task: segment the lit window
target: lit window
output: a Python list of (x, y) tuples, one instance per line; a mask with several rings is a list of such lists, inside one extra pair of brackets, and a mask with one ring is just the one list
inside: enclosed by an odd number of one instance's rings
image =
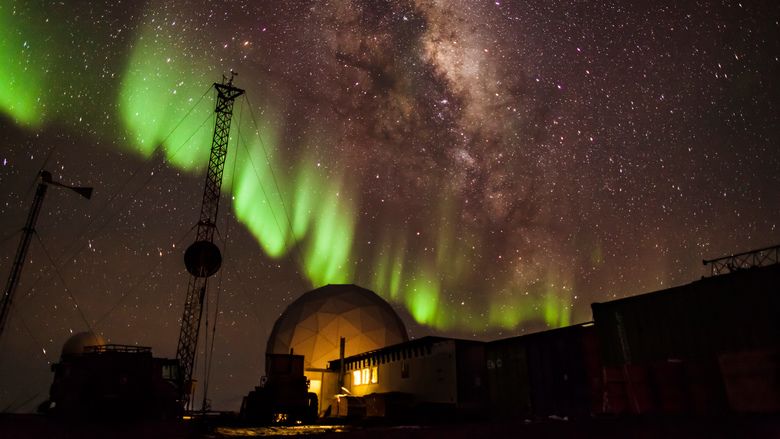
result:
[(355, 370), (352, 372), (353, 378), (353, 385), (377, 384), (378, 380), (378, 367), (372, 367), (370, 368), (364, 368), (359, 370)]
[(310, 380), (309, 391), (318, 395), (320, 395), (321, 391), (321, 380)]

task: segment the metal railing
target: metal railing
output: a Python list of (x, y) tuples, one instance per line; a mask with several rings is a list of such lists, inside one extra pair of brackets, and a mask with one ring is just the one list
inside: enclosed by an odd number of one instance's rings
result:
[(780, 245), (764, 248), (710, 260), (703, 260), (703, 265), (710, 265), (711, 271), (711, 276), (713, 276), (730, 273), (741, 270), (771, 265), (780, 263)]
[(84, 353), (105, 353), (109, 352), (130, 353), (151, 353), (151, 347), (139, 346), (126, 345), (111, 344), (102, 345), (88, 346), (84, 347)]

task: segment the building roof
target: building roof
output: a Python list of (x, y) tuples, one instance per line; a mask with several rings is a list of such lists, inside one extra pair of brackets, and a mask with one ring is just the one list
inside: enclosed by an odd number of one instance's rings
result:
[[(405, 357), (416, 356), (430, 354), (433, 346), (438, 343), (451, 342), (461, 345), (466, 344), (472, 345), (485, 344), (485, 342), (474, 340), (468, 340), (435, 336), (426, 336), (420, 338), (377, 349), (356, 354), (344, 358), (344, 362), (348, 366), (355, 363), (365, 362), (377, 364), (381, 358)], [(328, 368), (332, 370), (340, 369), (340, 360), (336, 358), (328, 362)]]

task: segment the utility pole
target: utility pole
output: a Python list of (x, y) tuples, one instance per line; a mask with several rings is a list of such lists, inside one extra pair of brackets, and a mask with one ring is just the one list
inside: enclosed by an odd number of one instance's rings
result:
[(207, 292), (208, 278), (220, 269), (222, 258), (219, 248), (213, 242), (221, 191), (222, 180), (227, 151), (234, 101), (243, 94), (244, 90), (232, 86), (235, 73), (231, 72), (231, 78), (223, 78), (222, 84), (214, 83), (218, 95), (215, 109), (216, 119), (199, 220), (197, 224), (196, 240), (186, 251), (184, 256), (185, 266), (191, 275), (188, 285), (177, 348), (177, 356), (181, 369), (182, 386), (181, 391), (182, 402), (185, 409), (189, 406), (194, 389), (192, 377), (195, 366), (198, 340), (204, 301)]
[(40, 210), (49, 185), (59, 186), (73, 191), (90, 200), (93, 188), (89, 187), (76, 187), (68, 186), (58, 182), (53, 181), (50, 173), (46, 171), (40, 171), (41, 180), (37, 187), (35, 195), (24, 227), (23, 232), (9, 276), (3, 293), (2, 302), (0, 306), (0, 337), (1, 339), (10, 312), (15, 292), (17, 288), (30, 244)]

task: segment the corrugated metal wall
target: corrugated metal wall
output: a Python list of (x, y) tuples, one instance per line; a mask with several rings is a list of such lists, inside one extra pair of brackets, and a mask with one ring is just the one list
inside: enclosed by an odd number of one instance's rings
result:
[(603, 361), (609, 366), (637, 363), (645, 363), (670, 359), (699, 359), (713, 357), (725, 352), (734, 352), (780, 345), (780, 266), (776, 265), (705, 279), (683, 286), (605, 303), (593, 303), (592, 309), (603, 352)]
[(487, 398), (487, 389), (485, 363), (485, 348), (484, 343), (478, 342), (460, 341), (456, 341), (456, 365), (457, 387), (457, 408), (478, 412), (484, 409)]
[(526, 349), (522, 343), (517, 342), (517, 338), (490, 342), (486, 348), (486, 360), (489, 398), (492, 412), (500, 417), (513, 416), (527, 416), (531, 411), (531, 402)]
[(599, 358), (592, 326), (578, 325), (489, 343), (486, 349), (487, 372), (489, 380), (490, 398), (494, 413), (498, 415), (512, 415), (533, 418), (543, 418), (548, 416), (575, 417), (589, 416), (599, 404), (600, 392), (599, 378), (601, 373)]
[(527, 346), (529, 373), (532, 386), (532, 411), (538, 416), (547, 416), (554, 415), (570, 417), (583, 417), (589, 415), (592, 405), (591, 400), (598, 395), (591, 395), (591, 375), (600, 371), (590, 370), (587, 360), (591, 353), (586, 351), (586, 338), (593, 335), (592, 327), (572, 326), (527, 337)]
[[(632, 413), (696, 414), (711, 415), (729, 411), (747, 411), (744, 394), (752, 392), (742, 389), (740, 374), (747, 376), (741, 369), (779, 368), (776, 360), (754, 365), (742, 365), (740, 369), (723, 360), (735, 354), (741, 358), (753, 358), (752, 353), (780, 346), (780, 264), (705, 279), (679, 287), (604, 303), (593, 303), (592, 308), (602, 353), (606, 394), (604, 411), (613, 414)], [(772, 407), (779, 394), (776, 384), (762, 407)], [(764, 384), (773, 387), (765, 379)]]

